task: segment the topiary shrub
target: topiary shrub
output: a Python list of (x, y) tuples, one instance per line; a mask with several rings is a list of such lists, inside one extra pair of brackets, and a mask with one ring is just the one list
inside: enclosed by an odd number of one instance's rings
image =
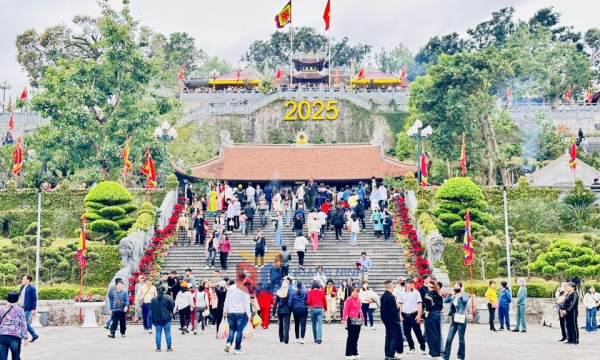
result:
[(119, 226), (122, 229), (130, 229), (132, 225), (136, 222), (136, 219), (125, 217), (127, 218), (120, 219), (115, 221)]
[[(135, 211), (138, 208), (132, 203), (133, 197), (126, 188), (117, 182), (109, 181), (105, 181), (100, 183), (95, 187), (89, 191), (84, 200), (87, 209), (86, 213), (89, 223), (88, 227), (92, 232), (91, 237), (97, 240), (104, 240), (109, 243), (114, 242), (118, 242), (127, 232), (127, 231), (136, 220), (125, 215)], [(121, 229), (123, 232), (116, 232)]]
[(91, 230), (100, 233), (112, 233), (120, 228), (119, 224), (111, 220), (105, 219), (100, 219), (91, 223), (89, 226)]
[(120, 206), (124, 211), (125, 209), (125, 214), (129, 214), (138, 210), (139, 209), (137, 205), (133, 204), (125, 204)]
[(111, 218), (111, 219), (125, 215), (126, 211), (122, 207), (118, 206), (108, 206), (98, 210), (98, 212), (102, 217), (107, 218)]
[(85, 206), (90, 208), (96, 210), (103, 208), (105, 206), (104, 204), (92, 201), (87, 201), (86, 203), (85, 201)]
[(179, 182), (177, 178), (174, 174), (170, 174), (166, 177), (165, 182), (165, 190), (169, 191), (172, 190), (177, 190), (177, 189), (179, 186)]
[(439, 203), (437, 208), (431, 213), (439, 219), (441, 223), (438, 227), (441, 234), (445, 237), (456, 237), (460, 235), (464, 232), (465, 224), (464, 218), (468, 209), (470, 213), (471, 221), (471, 225), (473, 230), (491, 223), (493, 216), (485, 211), (488, 206), (484, 199), (482, 190), (469, 178), (454, 177), (445, 182), (436, 192), (435, 197)]
[(94, 188), (89, 191), (84, 200), (86, 202), (95, 202), (100, 203), (106, 206), (127, 204), (133, 200), (133, 197), (127, 189), (117, 182), (111, 181), (104, 181), (95, 186)]
[(414, 174), (409, 172), (405, 175), (404, 180), (404, 186), (405, 190), (411, 190), (416, 192), (418, 189), (418, 183), (416, 179)]

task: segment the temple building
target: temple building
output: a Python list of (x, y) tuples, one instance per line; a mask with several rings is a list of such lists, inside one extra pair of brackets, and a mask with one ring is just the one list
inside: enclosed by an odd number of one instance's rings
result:
[(314, 55), (309, 53), (307, 54), (301, 54), (296, 58), (292, 59), (294, 65), (293, 82), (301, 85), (310, 84), (317, 84), (321, 83), (325, 84), (329, 82), (329, 74), (327, 70), (325, 70), (325, 64), (328, 64), (328, 59), (321, 54)]

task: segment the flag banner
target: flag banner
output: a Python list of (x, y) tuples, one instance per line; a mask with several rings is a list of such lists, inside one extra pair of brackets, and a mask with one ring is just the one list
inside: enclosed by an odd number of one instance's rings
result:
[(14, 163), (12, 171), (14, 175), (18, 175), (22, 170), (23, 166), (22, 151), (23, 146), (20, 136), (17, 141), (15, 149), (13, 152), (13, 159)]
[(466, 174), (467, 168), (467, 164), (466, 147), (465, 138), (465, 134), (463, 131), (462, 143), (461, 152), (461, 156), (459, 160), (459, 164), (461, 169), (461, 174), (464, 176)]
[(420, 164), (420, 169), (421, 177), (420, 175), (421, 181), (421, 186), (425, 188), (428, 184), (428, 168), (427, 170), (428, 161), (425, 153), (424, 151), (421, 155)]
[(154, 162), (152, 158), (150, 153), (150, 149), (148, 148), (146, 153), (147, 159), (144, 165), (141, 170), (141, 172), (147, 176), (147, 188), (157, 188), (156, 176)]
[(8, 126), (8, 131), (12, 131), (14, 128), (14, 114), (11, 110)]
[(28, 95), (26, 87), (23, 90), (23, 91), (20, 97), (22, 98), (20, 99), (27, 99)]
[(85, 229), (86, 217), (84, 213), (82, 220), (80, 238), (78, 249), (76, 255), (76, 259), (79, 260), (80, 266), (83, 269), (86, 265), (86, 259), (87, 261), (86, 252), (86, 233)]
[(180, 81), (182, 81), (183, 82), (185, 78), (185, 66), (183, 65), (182, 64), (181, 69), (178, 76)]
[(587, 103), (591, 103), (593, 99), (593, 91), (591, 85), (591, 80), (588, 84), (586, 100)]
[(123, 173), (124, 175), (131, 171), (130, 149), (129, 142), (129, 141), (127, 137), (126, 140), (123, 152), (121, 156), (123, 159), (124, 164), (123, 165)]
[(284, 7), (275, 17), (276, 27), (278, 28), (282, 28), (286, 26), (289, 22), (291, 25), (292, 17), (292, 11), (291, 0), (290, 0)]
[(329, 30), (330, 22), (330, 0), (328, 0), (324, 13), (323, 18), (325, 22), (325, 29), (326, 31)]
[(279, 83), (282, 76), (281, 67), (279, 67), (277, 72), (276, 75), (276, 82)]
[(363, 79), (365, 74), (364, 73), (364, 68), (361, 68), (357, 76), (357, 80), (359, 80)]
[(237, 84), (240, 80), (241, 76), (241, 71), (238, 70), (237, 73), (236, 78), (236, 82)]
[(577, 166), (577, 147), (576, 143), (575, 138), (571, 138), (571, 147), (569, 153), (570, 157), (569, 162), (569, 166), (571, 170), (575, 170)]
[(465, 232), (463, 241), (464, 259), (464, 265), (470, 265), (474, 259), (474, 251), (472, 242), (471, 229), (470, 218), (470, 214), (468, 209), (465, 218)]
[(571, 89), (571, 85), (569, 85), (567, 90), (565, 94), (565, 98), (566, 102), (570, 102), (572, 97)]
[(507, 87), (506, 95), (507, 103), (510, 103), (511, 101), (511, 91), (510, 86), (508, 89)]

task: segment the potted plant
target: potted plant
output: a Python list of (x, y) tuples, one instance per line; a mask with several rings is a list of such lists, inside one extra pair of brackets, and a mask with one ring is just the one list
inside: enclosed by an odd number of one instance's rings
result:
[(79, 308), (83, 311), (84, 315), (84, 320), (81, 327), (97, 327), (95, 311), (96, 309), (105, 305), (105, 297), (100, 295), (92, 294), (84, 294), (73, 297), (75, 307)]
[(131, 317), (131, 321), (135, 321), (135, 304), (130, 304), (128, 310), (127, 315)]

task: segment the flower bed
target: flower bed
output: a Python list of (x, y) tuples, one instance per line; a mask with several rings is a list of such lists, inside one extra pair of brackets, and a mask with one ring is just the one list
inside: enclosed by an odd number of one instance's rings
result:
[(86, 294), (82, 295), (79, 295), (74, 297), (74, 301), (77, 302), (104, 302), (105, 300), (105, 296), (98, 295), (92, 294)]
[(396, 197), (393, 201), (390, 209), (393, 213), (394, 225), (394, 235), (397, 243), (403, 246), (405, 258), (405, 264), (411, 277), (415, 278), (415, 285), (418, 289), (423, 283), (423, 275), (431, 274), (431, 272), (428, 260), (424, 256), (425, 250), (422, 244), (419, 240), (407, 207), (404, 198)]

